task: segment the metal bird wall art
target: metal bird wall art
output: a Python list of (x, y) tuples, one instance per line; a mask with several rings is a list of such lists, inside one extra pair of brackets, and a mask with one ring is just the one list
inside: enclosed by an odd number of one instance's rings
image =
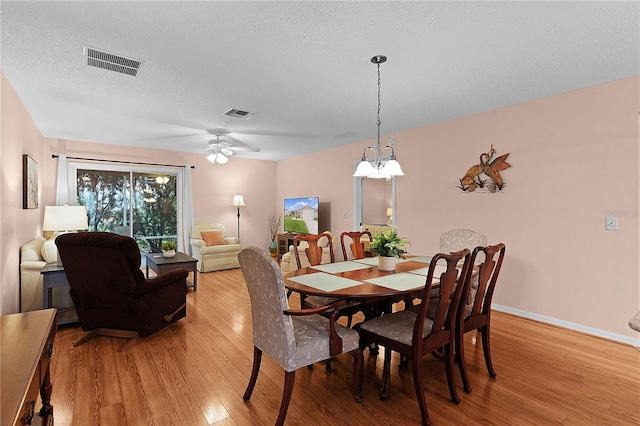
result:
[[(483, 188), (493, 193), (502, 189), (504, 185), (504, 181), (500, 174), (500, 172), (512, 166), (506, 160), (510, 153), (494, 158), (495, 150), (492, 144), (489, 152), (480, 154), (480, 163), (473, 166), (467, 171), (463, 178), (459, 179), (460, 183), (459, 188), (466, 192), (472, 192), (478, 188)], [(481, 179), (480, 175), (485, 175), (489, 179)]]

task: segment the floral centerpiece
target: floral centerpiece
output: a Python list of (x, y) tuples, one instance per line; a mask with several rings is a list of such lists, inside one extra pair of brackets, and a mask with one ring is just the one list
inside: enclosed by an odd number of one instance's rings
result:
[(395, 270), (396, 259), (404, 259), (404, 255), (408, 253), (406, 249), (410, 244), (407, 238), (399, 236), (395, 228), (388, 231), (375, 235), (371, 244), (371, 250), (375, 255), (379, 256), (379, 269), (384, 270)]

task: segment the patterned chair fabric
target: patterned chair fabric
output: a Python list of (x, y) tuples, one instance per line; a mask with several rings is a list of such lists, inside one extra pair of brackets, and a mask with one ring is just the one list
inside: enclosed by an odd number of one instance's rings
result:
[(285, 387), (277, 424), (284, 422), (293, 386), (295, 370), (346, 352), (350, 353), (354, 359), (354, 396), (357, 401), (361, 400), (362, 374), (363, 357), (359, 345), (359, 337), (356, 331), (335, 323), (336, 315), (326, 318), (317, 314), (329, 310), (335, 310), (336, 306), (309, 310), (290, 310), (283, 279), (278, 265), (268, 253), (256, 247), (247, 247), (239, 255), (240, 266), (245, 279), (251, 303), (254, 350), (254, 365), (249, 385), (243, 399), (249, 399), (256, 383), (262, 351), (285, 369)]

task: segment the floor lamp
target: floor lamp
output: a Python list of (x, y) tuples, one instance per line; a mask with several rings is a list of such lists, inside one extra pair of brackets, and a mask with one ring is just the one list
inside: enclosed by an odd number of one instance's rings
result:
[(233, 207), (237, 207), (237, 216), (238, 225), (237, 235), (239, 239), (240, 237), (240, 207), (244, 207), (246, 206), (244, 201), (243, 196), (238, 193), (238, 194), (234, 195), (234, 197), (231, 206)]

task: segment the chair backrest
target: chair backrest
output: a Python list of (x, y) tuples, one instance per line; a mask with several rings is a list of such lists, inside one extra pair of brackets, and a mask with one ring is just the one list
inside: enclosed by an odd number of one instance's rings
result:
[[(440, 334), (448, 332), (453, 329), (461, 298), (465, 296), (464, 292), (468, 290), (471, 254), (467, 248), (450, 254), (441, 253), (437, 254), (431, 259), (423, 295), (430, 295), (420, 305), (413, 332), (413, 342), (426, 341)], [(423, 332), (432, 288), (438, 292), (439, 297), (435, 315), (427, 321), (433, 321), (431, 332), (425, 336)], [(458, 262), (464, 258), (461, 270), (458, 269)], [(439, 285), (434, 288), (433, 284), (439, 281)]]
[(245, 279), (251, 303), (254, 345), (265, 352), (282, 366), (288, 365), (288, 360), (295, 352), (295, 340), (291, 316), (282, 313), (289, 308), (283, 279), (278, 265), (268, 253), (256, 247), (250, 246), (241, 251), (238, 256), (241, 269)]
[(469, 229), (455, 229), (443, 233), (440, 238), (440, 252), (448, 253), (461, 250), (465, 248), (472, 250), (478, 246), (487, 246), (487, 237)]
[(326, 232), (322, 234), (299, 234), (295, 236), (293, 242), (297, 268), (300, 269), (302, 264), (300, 259), (299, 250), (297, 250), (298, 243), (301, 241), (307, 242), (308, 246), (305, 250), (308, 262), (312, 266), (320, 265), (322, 261), (323, 250), (317, 242), (322, 238), (326, 238), (328, 241), (328, 245), (330, 256), (330, 263), (334, 263), (335, 261), (332, 238), (331, 234)]
[(209, 224), (198, 224), (194, 226), (191, 232), (191, 238), (198, 239), (203, 239), (201, 233), (201, 232), (212, 231), (216, 230), (220, 232), (223, 238), (228, 236), (226, 228), (223, 224), (219, 223), (211, 223)]
[(364, 235), (368, 236), (368, 241), (372, 240), (371, 232), (367, 231), (358, 232), (357, 230), (352, 232), (342, 232), (340, 236), (340, 242), (344, 259), (344, 260), (348, 260), (347, 252), (344, 238), (349, 237), (352, 241), (349, 245), (352, 255), (352, 259), (363, 259), (365, 256), (365, 246), (361, 239)]
[(486, 247), (480, 245), (474, 249), (470, 260), (474, 262), (481, 254), (484, 258), (483, 262), (479, 264), (478, 270), (477, 289), (475, 285), (473, 290), (476, 294), (471, 294), (471, 305), (464, 306), (464, 303), (459, 307), (461, 312), (464, 311), (463, 318), (467, 318), (480, 315), (485, 315), (489, 313), (495, 288), (505, 254), (506, 248), (503, 243)]
[(135, 240), (129, 237), (107, 232), (83, 232), (58, 235), (55, 241), (71, 288), (70, 292), (80, 324), (92, 328), (110, 328), (131, 329), (131, 322), (136, 323), (130, 298), (135, 289), (145, 281), (144, 275), (140, 269), (141, 255)]

